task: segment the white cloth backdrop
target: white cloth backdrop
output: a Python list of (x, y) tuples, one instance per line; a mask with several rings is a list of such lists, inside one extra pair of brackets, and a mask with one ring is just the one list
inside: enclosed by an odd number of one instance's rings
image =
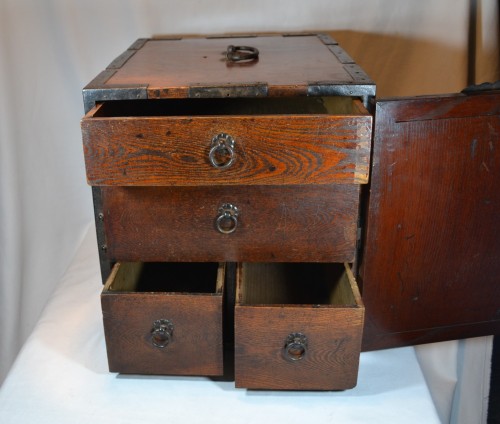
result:
[[(376, 1), (348, 0), (268, 0), (203, 2), (199, 0), (170, 1), (151, 0), (0, 0), (0, 383), (68, 264), (92, 215), (91, 193), (86, 185), (79, 125), (83, 110), (81, 98), (81, 88), (137, 38), (160, 34), (190, 34), (318, 30), (331, 32), (377, 83), (379, 96), (431, 94), (460, 91), (466, 84), (468, 0), (380, 0)], [(482, 357), (478, 371), (465, 380), (469, 387), (473, 381), (481, 390), (480, 397), (486, 393), (484, 374), (489, 360), (490, 338), (484, 338), (466, 342), (451, 342), (417, 349), (428, 379), (438, 378), (441, 372), (449, 384), (434, 397), (437, 404), (442, 406), (442, 421), (457, 420), (463, 414), (449, 407), (460, 398), (460, 384), (464, 385), (463, 360), (472, 356), (472, 362)], [(499, 72), (497, 27), (498, 5), (497, 0), (482, 0), (480, 4), (477, 77), (478, 82), (498, 79)], [(477, 409), (471, 412), (476, 419), (481, 413)]]

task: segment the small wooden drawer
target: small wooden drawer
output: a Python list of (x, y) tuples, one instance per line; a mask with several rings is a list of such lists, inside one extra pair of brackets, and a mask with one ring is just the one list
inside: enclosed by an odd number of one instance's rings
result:
[(293, 98), (197, 99), (182, 99), (106, 102), (98, 105), (85, 116), (82, 122), (83, 142), (88, 184), (95, 186), (167, 186), (330, 184), (334, 183), (359, 184), (368, 182), (368, 175), (372, 118), (359, 100), (348, 97), (297, 97)]
[(238, 264), (235, 315), (235, 386), (257, 389), (326, 390), (350, 389), (356, 385), (364, 317), (364, 307), (355, 281), (348, 264), (278, 264), (245, 263)]
[(223, 371), (222, 358), (223, 347), (222, 332), (222, 308), (225, 265), (216, 263), (116, 263), (101, 295), (101, 300), (109, 366), (111, 372), (143, 374), (221, 375)]
[[(183, 261), (187, 257), (191, 261), (314, 262), (335, 262), (352, 261), (355, 255), (359, 194), (359, 185), (338, 184), (313, 186), (289, 186), (191, 187), (101, 187), (104, 224), (108, 257), (112, 260), (123, 261)], [(223, 205), (231, 205), (237, 209), (237, 217), (224, 210)]]

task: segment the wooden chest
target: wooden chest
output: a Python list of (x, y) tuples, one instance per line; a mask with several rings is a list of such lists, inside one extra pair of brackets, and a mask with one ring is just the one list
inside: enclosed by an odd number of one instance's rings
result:
[(221, 375), (234, 356), (235, 385), (245, 388), (339, 390), (356, 386), (360, 349), (373, 349), (491, 333), (500, 329), (499, 275), (500, 271), (500, 196), (494, 186), (500, 176), (499, 127), (500, 95), (493, 91), (414, 99), (395, 99), (375, 102), (375, 84), (329, 36), (315, 34), (138, 40), (84, 89), (85, 116), (81, 122), (88, 183), (92, 185), (103, 282), (102, 307), (110, 371), (123, 373)]

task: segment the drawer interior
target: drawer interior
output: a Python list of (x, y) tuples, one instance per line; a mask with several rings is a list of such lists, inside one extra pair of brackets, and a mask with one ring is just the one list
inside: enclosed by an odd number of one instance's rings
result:
[(114, 292), (139, 292), (198, 293), (207, 294), (214, 293), (221, 294), (223, 282), (223, 266), (218, 263), (190, 263), (145, 262), (125, 262), (116, 264), (105, 286), (103, 291)]
[(349, 306), (356, 307), (362, 305), (358, 289), (348, 265), (340, 263), (243, 263), (239, 269), (239, 274), (237, 292), (237, 301), (239, 305), (255, 306), (260, 305), (311, 305), (315, 306), (344, 307)]
[(159, 116), (182, 116), (191, 115), (198, 116), (221, 115), (312, 115), (320, 115), (324, 114), (331, 115), (363, 115), (368, 114), (359, 100), (348, 97), (333, 96), (329, 97), (304, 97), (290, 98), (223, 98), (201, 99), (178, 99), (146, 100), (110, 101), (103, 103), (92, 113), (93, 117), (136, 117)]

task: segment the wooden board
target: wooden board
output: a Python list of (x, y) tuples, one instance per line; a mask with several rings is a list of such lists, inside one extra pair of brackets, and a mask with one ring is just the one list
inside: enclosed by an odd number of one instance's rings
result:
[(492, 334), (500, 331), (500, 151), (500, 98), (498, 94), (462, 95), (381, 101), (377, 103), (372, 172), (360, 270), (360, 280), (367, 315), (363, 349), (375, 349)]
[[(111, 372), (134, 374), (211, 375), (219, 375), (223, 373), (222, 305), (224, 274), (224, 266), (215, 267), (216, 272), (212, 272), (194, 276), (211, 280), (212, 293), (188, 292), (189, 284), (182, 274), (159, 276), (159, 290), (138, 292), (135, 287), (136, 282), (131, 280), (137, 279), (140, 273), (137, 266), (119, 262), (114, 268), (102, 293), (101, 300), (109, 366)], [(165, 347), (160, 348), (153, 345), (151, 333), (154, 321), (168, 319), (173, 325), (172, 341)], [(168, 279), (184, 281), (185, 291), (172, 292)], [(184, 267), (192, 273), (196, 265), (190, 264)], [(172, 268), (179, 271), (179, 265)], [(149, 280), (144, 284), (152, 284)]]
[[(102, 187), (104, 225), (108, 259), (130, 261), (272, 261), (285, 261), (340, 262), (353, 260), (356, 246), (359, 186), (343, 184), (327, 186), (286, 186), (188, 187)], [(237, 206), (240, 212), (236, 230), (230, 234), (220, 234), (215, 225), (219, 208), (224, 202)]]
[[(325, 43), (315, 35), (286, 37), (280, 36), (242, 37), (232, 38), (194, 38), (145, 40), (142, 46), (126, 57), (124, 63), (105, 83), (109, 86), (148, 86), (148, 98), (171, 97), (188, 97), (190, 87), (252, 86), (265, 85), (269, 87), (270, 95), (284, 93), (289, 94), (306, 94), (308, 85), (315, 82), (344, 83), (357, 83), (356, 76), (349, 73), (342, 62), (329, 48), (329, 44)], [(250, 46), (259, 49), (259, 57), (257, 61), (234, 63), (226, 62), (226, 50), (229, 45)]]
[[(237, 270), (237, 290), (235, 312), (235, 386), (258, 389), (303, 390), (343, 390), (356, 386), (364, 310), (353, 276), (342, 276), (339, 281), (327, 279), (335, 273), (329, 271), (321, 272), (321, 268), (336, 267), (344, 268), (342, 264), (296, 264), (287, 271), (287, 264), (239, 264)], [(281, 303), (290, 298), (286, 290), (300, 289), (300, 279), (302, 283), (302, 295), (306, 287), (313, 291), (316, 284), (323, 286), (314, 299), (316, 304), (298, 304), (297, 299), (292, 303)], [(287, 355), (285, 347), (288, 335), (298, 333), (303, 334), (307, 343), (300, 355)], [(322, 297), (317, 295), (323, 291), (336, 293)], [(303, 296), (303, 301), (311, 300), (311, 292)], [(342, 299), (348, 299), (348, 304), (342, 304)], [(284, 291), (276, 294), (280, 287)], [(299, 270), (303, 265), (304, 271)]]
[[(81, 121), (88, 184), (96, 186), (146, 186), (263, 185), (351, 183), (354, 184), (367, 183), (368, 177), (372, 117), (361, 107), (357, 108), (357, 114), (347, 115), (262, 115), (240, 116), (186, 116), (108, 117), (93, 116), (100, 111), (98, 107)], [(230, 135), (234, 140), (234, 162), (228, 168), (220, 169), (213, 166), (210, 161), (213, 138), (222, 133)], [(217, 108), (211, 112), (217, 114)]]

